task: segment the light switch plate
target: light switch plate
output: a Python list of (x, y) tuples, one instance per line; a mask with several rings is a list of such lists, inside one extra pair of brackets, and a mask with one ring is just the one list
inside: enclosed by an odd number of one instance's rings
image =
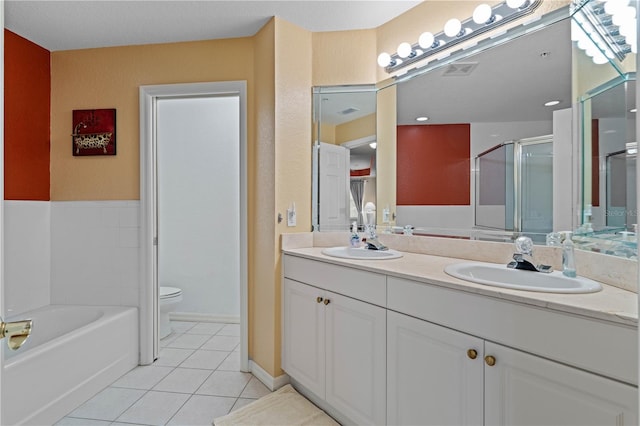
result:
[(287, 209), (287, 223), (288, 227), (291, 227), (296, 226), (296, 212), (294, 209), (290, 208), (291, 209)]

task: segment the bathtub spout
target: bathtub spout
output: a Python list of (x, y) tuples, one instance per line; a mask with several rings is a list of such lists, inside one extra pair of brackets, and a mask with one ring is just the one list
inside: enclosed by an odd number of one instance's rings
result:
[(7, 344), (10, 349), (15, 350), (19, 349), (24, 343), (30, 335), (32, 327), (32, 320), (21, 320), (23, 321), (6, 322), (2, 321), (0, 324), (0, 337), (7, 337)]

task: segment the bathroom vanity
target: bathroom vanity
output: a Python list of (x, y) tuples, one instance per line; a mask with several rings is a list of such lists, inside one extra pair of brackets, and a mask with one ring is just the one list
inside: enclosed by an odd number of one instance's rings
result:
[(638, 373), (637, 300), (634, 293), (607, 285), (600, 292), (588, 294), (551, 294), (490, 287), (453, 278), (443, 272), (445, 266), (465, 260), (424, 254), (406, 253), (398, 260), (351, 260), (325, 256), (318, 247), (283, 250), (283, 323), (282, 366), (299, 390), (343, 423), (406, 425), (446, 424), (631, 425), (638, 423)]

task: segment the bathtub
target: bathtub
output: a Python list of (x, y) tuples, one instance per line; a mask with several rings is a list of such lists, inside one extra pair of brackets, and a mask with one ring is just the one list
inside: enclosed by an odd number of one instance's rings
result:
[(21, 424), (40, 425), (52, 424), (138, 364), (139, 353), (138, 342), (138, 313), (136, 308), (101, 306), (50, 305), (18, 315), (15, 319), (33, 319), (32, 335), (18, 351), (11, 351), (4, 345), (4, 363), (2, 375), (2, 414), (1, 425)]

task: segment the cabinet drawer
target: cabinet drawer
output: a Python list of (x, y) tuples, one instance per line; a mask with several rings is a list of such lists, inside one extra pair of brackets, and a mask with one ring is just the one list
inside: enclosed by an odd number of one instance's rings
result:
[(634, 385), (638, 384), (638, 336), (635, 328), (516, 303), (480, 295), (472, 294), (393, 277), (388, 277), (388, 309), (400, 312), (531, 353), (584, 369)]
[(384, 307), (386, 306), (386, 276), (384, 275), (307, 259), (285, 254), (283, 259), (284, 277), (305, 283), (337, 293)]

